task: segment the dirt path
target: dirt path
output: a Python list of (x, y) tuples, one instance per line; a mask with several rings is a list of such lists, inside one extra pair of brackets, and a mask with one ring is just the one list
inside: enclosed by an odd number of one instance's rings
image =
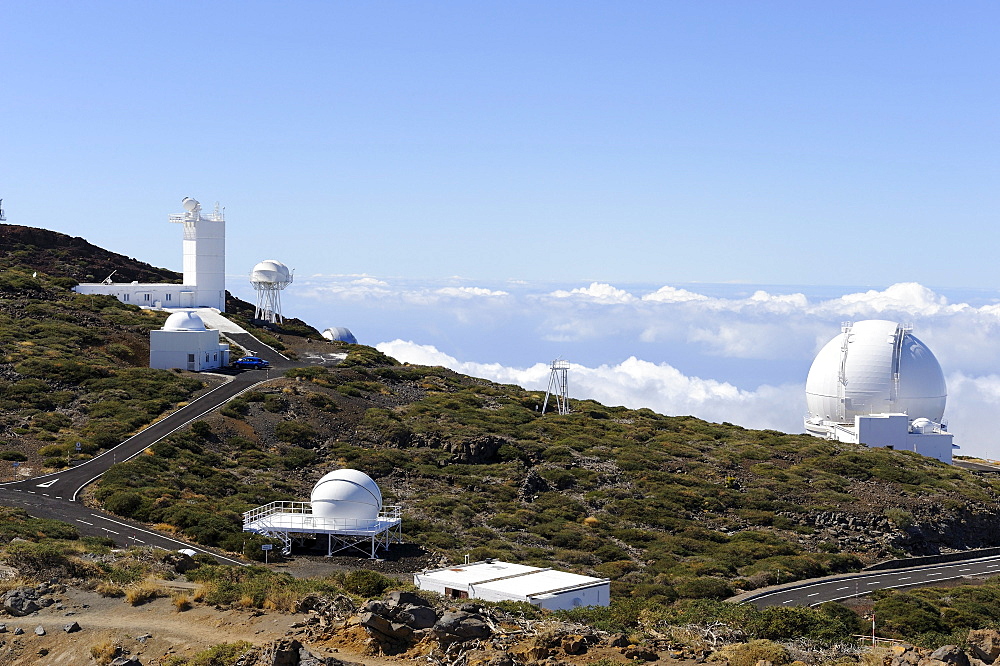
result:
[[(92, 646), (110, 642), (120, 644), (129, 654), (138, 656), (145, 666), (157, 666), (171, 656), (189, 656), (208, 647), (222, 643), (242, 641), (260, 644), (291, 636), (302, 639), (295, 625), (305, 620), (306, 615), (223, 609), (196, 604), (188, 611), (178, 612), (170, 599), (160, 598), (134, 608), (120, 598), (102, 598), (96, 593), (70, 588), (58, 597), (59, 603), (25, 617), (0, 617), (0, 623), (6, 624), (6, 633), (0, 633), (0, 666), (36, 664), (74, 666), (93, 663), (90, 651)], [(302, 642), (319, 656), (336, 656), (344, 660), (380, 666), (398, 666), (399, 662), (340, 652)], [(66, 633), (63, 628), (74, 621), (80, 624), (81, 631)], [(18, 627), (24, 630), (24, 635), (16, 636), (12, 632)], [(41, 625), (46, 635), (36, 635), (35, 629)]]

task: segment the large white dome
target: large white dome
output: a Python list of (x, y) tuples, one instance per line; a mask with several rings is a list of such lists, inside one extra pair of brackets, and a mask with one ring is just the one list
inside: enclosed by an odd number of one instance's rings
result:
[(290, 271), (286, 265), (276, 260), (266, 260), (260, 262), (254, 266), (251, 272), (250, 279), (251, 283), (256, 283), (269, 284), (273, 283), (278, 284), (290, 282)]
[(205, 331), (206, 328), (202, 319), (195, 313), (191, 311), (179, 311), (171, 314), (164, 323), (162, 330), (167, 331)]
[(853, 424), (855, 416), (885, 413), (906, 413), (910, 419), (925, 418), (935, 422), (942, 421), (946, 400), (946, 386), (941, 366), (929, 348), (904, 327), (894, 322), (881, 320), (867, 320), (853, 324), (823, 347), (814, 360), (807, 377), (806, 392), (809, 419)]
[(313, 515), (331, 518), (357, 520), (375, 520), (382, 508), (382, 496), (377, 484), (365, 473), (352, 469), (341, 469), (326, 474), (316, 483), (311, 494), (311, 500)]

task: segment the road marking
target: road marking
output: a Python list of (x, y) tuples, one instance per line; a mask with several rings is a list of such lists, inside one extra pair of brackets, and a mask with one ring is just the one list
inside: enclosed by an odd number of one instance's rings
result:
[(50, 497), (51, 496), (47, 493), (42, 493), (42, 495), (46, 497)]
[(845, 586), (845, 587), (838, 588), (834, 591), (840, 591), (849, 589), (849, 587)]
[(93, 523), (88, 522), (80, 519), (76, 519), (76, 521), (84, 524), (93, 526)]
[(120, 533), (115, 531), (107, 528), (102, 528), (104, 531), (116, 534), (117, 535)]
[(789, 599), (790, 600), (783, 601), (782, 604), (785, 604), (792, 603), (793, 600)]
[[(899, 580), (907, 580), (911, 579), (911, 577), (900, 577)], [(932, 574), (927, 574), (930, 575), (934, 575)]]
[(966, 568), (964, 569), (960, 569), (957, 571), (963, 572), (967, 571), (971, 571), (971, 569), (970, 568)]
[(817, 596), (819, 595), (819, 592), (815, 592), (817, 593), (813, 593), (806, 596), (810, 597)]
[(43, 488), (47, 488), (51, 486), (56, 483), (59, 479), (57, 478), (50, 481), (38, 484), (37, 483), (37, 487)]

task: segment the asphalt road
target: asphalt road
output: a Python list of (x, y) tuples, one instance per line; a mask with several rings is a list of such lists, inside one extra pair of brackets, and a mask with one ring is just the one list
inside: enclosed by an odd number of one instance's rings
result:
[(866, 594), (879, 589), (900, 588), (931, 585), (945, 581), (969, 576), (1000, 575), (1000, 555), (982, 558), (934, 565), (925, 565), (916, 567), (843, 576), (806, 583), (792, 584), (739, 599), (761, 607), (785, 605), (796, 606), (814, 606), (830, 601), (836, 601)]

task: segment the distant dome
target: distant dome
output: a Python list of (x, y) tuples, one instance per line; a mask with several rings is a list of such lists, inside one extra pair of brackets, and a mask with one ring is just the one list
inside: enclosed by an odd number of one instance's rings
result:
[(170, 315), (165, 322), (162, 328), (165, 331), (203, 331), (207, 330), (200, 316), (191, 311), (178, 311)]
[(357, 340), (351, 331), (345, 327), (333, 327), (325, 329), (322, 333), (322, 336), (328, 340), (333, 341), (339, 341), (357, 345)]
[(311, 494), (313, 515), (331, 518), (359, 520), (374, 520), (382, 509), (382, 496), (377, 484), (365, 473), (352, 469), (341, 469), (326, 474), (316, 483)]
[(277, 284), (290, 282), (290, 271), (286, 265), (276, 260), (265, 260), (255, 265), (252, 270), (250, 276), (251, 283)]
[(806, 392), (809, 419), (853, 424), (855, 416), (885, 413), (905, 413), (912, 419), (925, 418), (935, 422), (941, 422), (946, 404), (946, 384), (941, 366), (929, 348), (905, 328), (894, 322), (881, 320), (866, 320), (854, 324), (823, 347), (814, 360), (807, 377)]

